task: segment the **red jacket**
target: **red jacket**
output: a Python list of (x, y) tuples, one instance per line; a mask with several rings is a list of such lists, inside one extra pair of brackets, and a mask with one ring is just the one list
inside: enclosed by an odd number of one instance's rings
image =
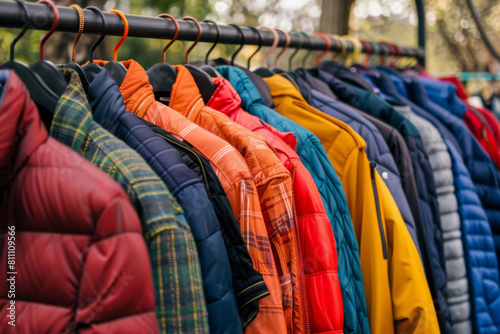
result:
[[(13, 72), (0, 71), (0, 80), (3, 84), (3, 97), (0, 102), (0, 241), (0, 333), (158, 333), (151, 267), (139, 220), (124, 191), (110, 177), (66, 146), (49, 137), (40, 119), (38, 111), (21, 81)], [(15, 268), (8, 267), (8, 246), (15, 247)], [(15, 300), (15, 327), (8, 325), (11, 301)], [(15, 286), (7, 285), (7, 278), (15, 276)], [(15, 296), (9, 296), (12, 286), (15, 290)], [(6, 272), (18, 272), (12, 276)]]
[(241, 107), (241, 100), (238, 94), (225, 78), (213, 78), (217, 88), (207, 105), (227, 115), (235, 122), (261, 135), (275, 151), (283, 164), (291, 173), (293, 181), (295, 221), (299, 242), (300, 274), (303, 278), (302, 295), (305, 333), (342, 333), (343, 321), (343, 311), (342, 296), (338, 279), (338, 266), (334, 235), (319, 193), (311, 176), (295, 152), (296, 140), (293, 133), (282, 133), (258, 118), (247, 113)]
[[(492, 159), (498, 168), (500, 169), (500, 125), (497, 119), (490, 112), (471, 106), (467, 101), (468, 97), (464, 88), (458, 78), (454, 77), (444, 77), (439, 80), (452, 83), (457, 88), (455, 92), (458, 98), (462, 100), (466, 104), (467, 108), (464, 119), (467, 126), (479, 143)], [(475, 109), (479, 114), (479, 116), (474, 113), (471, 109)]]

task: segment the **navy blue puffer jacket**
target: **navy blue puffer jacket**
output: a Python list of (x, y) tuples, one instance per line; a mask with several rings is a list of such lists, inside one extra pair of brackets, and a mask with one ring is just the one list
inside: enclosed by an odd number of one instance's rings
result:
[(186, 219), (191, 228), (197, 246), (202, 274), (204, 291), (208, 314), (211, 333), (242, 333), (238, 309), (232, 283), (231, 269), (227, 253), (215, 211), (207, 195), (204, 185), (198, 176), (186, 166), (177, 150), (161, 138), (140, 119), (132, 113), (127, 112), (117, 85), (106, 71), (102, 70), (90, 85), (88, 93), (89, 101), (93, 111), (94, 119), (102, 126), (122, 140), (141, 155), (162, 180), (184, 210)]

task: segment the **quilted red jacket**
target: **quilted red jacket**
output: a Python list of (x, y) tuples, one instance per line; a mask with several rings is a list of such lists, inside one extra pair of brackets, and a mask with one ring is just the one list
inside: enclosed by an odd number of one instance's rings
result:
[(275, 151), (283, 164), (291, 173), (293, 180), (295, 222), (298, 233), (301, 276), (303, 276), (302, 297), (303, 302), (304, 326), (306, 333), (342, 333), (343, 321), (343, 312), (342, 295), (338, 278), (338, 266), (334, 235), (319, 193), (312, 178), (295, 151), (296, 139), (292, 133), (282, 133), (258, 118), (244, 111), (241, 107), (241, 99), (229, 82), (223, 78), (212, 79), (218, 88), (206, 105), (227, 115), (235, 122), (261, 135)]
[[(0, 71), (0, 95), (0, 206), (0, 333), (158, 333), (156, 317), (152, 275), (146, 246), (142, 236), (140, 222), (124, 191), (108, 176), (69, 148), (50, 138), (40, 119), (37, 109), (20, 79), (12, 72)], [(9, 254), (15, 247), (15, 262), (8, 263)], [(8, 277), (14, 284), (6, 285)], [(15, 327), (7, 322), (14, 321)]]

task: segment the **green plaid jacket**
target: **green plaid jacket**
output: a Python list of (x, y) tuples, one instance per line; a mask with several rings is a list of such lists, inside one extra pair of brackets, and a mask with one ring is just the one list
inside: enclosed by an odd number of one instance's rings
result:
[(78, 75), (74, 70), (67, 69), (63, 72), (69, 82), (57, 105), (51, 127), (51, 136), (77, 152), (107, 173), (124, 188), (140, 217), (151, 260), (155, 291), (156, 311), (161, 333), (209, 333), (206, 307), (203, 292), (200, 267), (195, 243), (190, 229), (183, 215), (182, 209), (161, 180), (135, 151), (93, 121), (91, 110)]

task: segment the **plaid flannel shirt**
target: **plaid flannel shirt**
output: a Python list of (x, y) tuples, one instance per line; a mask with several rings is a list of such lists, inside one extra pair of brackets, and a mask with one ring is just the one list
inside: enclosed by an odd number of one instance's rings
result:
[(200, 267), (195, 243), (189, 227), (184, 218), (182, 209), (160, 179), (136, 152), (93, 121), (91, 110), (77, 73), (72, 70), (65, 70), (64, 74), (69, 80), (69, 84), (58, 102), (51, 128), (51, 136), (70, 147), (107, 173), (124, 188), (140, 216), (144, 235), (149, 249), (156, 295), (156, 310), (160, 331), (164, 333), (209, 333), (206, 307), (203, 292)]

